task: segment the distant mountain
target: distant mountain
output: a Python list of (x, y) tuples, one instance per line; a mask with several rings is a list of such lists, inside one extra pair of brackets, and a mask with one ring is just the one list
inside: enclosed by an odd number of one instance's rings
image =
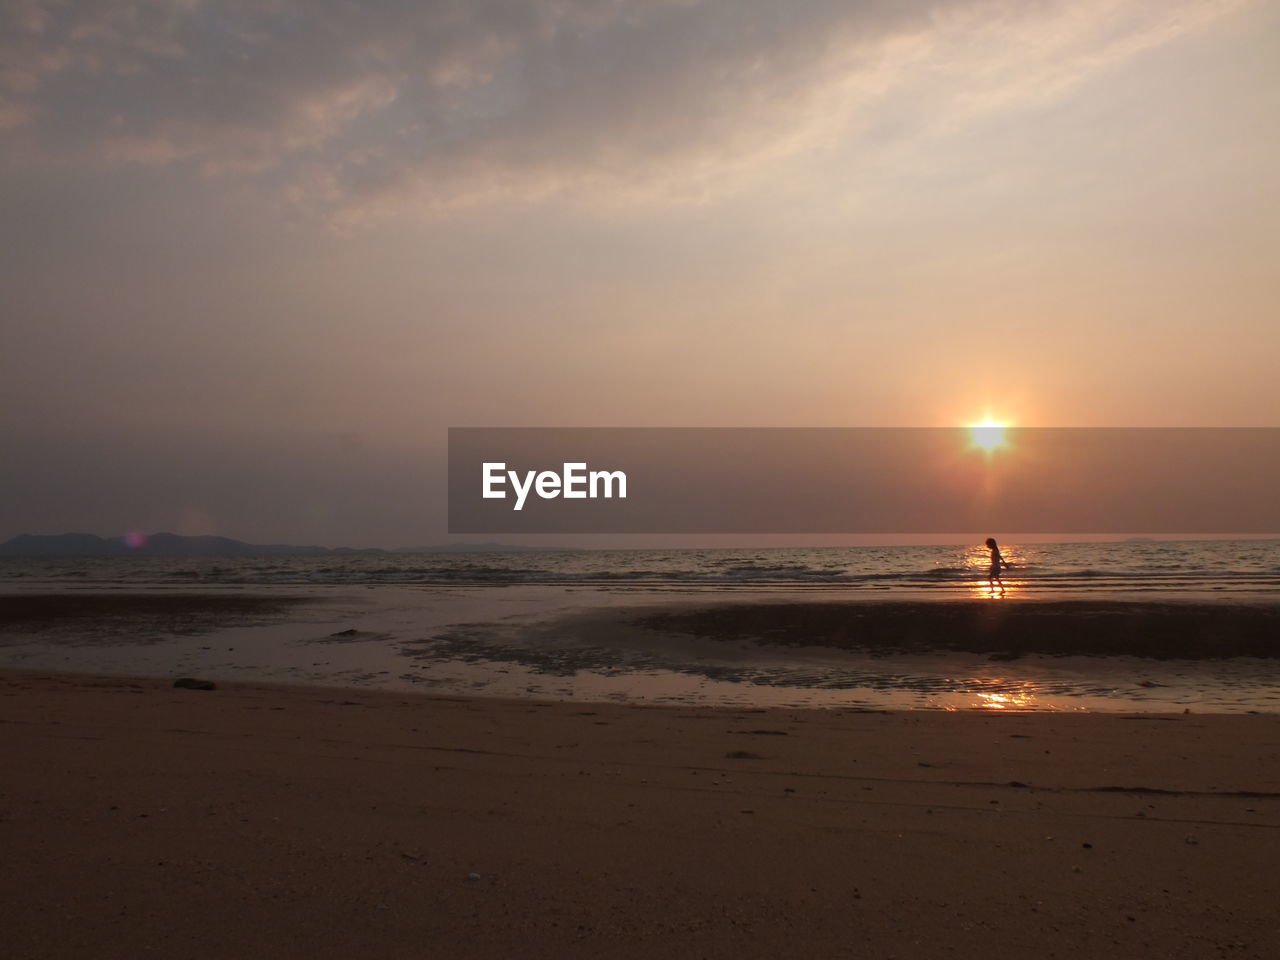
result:
[(363, 548), (253, 544), (220, 536), (187, 536), (164, 533), (137, 536), (104, 538), (91, 534), (69, 533), (57, 535), (39, 535), (21, 534), (0, 544), (0, 557), (146, 556), (183, 557), (290, 555), (488, 552), (503, 552), (557, 549), (508, 545), (498, 543), (454, 544), (398, 549), (391, 551), (375, 548)]

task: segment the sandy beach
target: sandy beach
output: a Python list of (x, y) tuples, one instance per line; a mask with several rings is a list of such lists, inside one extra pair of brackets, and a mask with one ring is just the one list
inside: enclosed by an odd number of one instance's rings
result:
[(0, 675), (5, 781), (0, 793), (6, 955), (14, 957), (652, 957), (1006, 957), (1273, 957), (1280, 948), (1275, 904), (1280, 897), (1280, 716), (1096, 715), (752, 710), (515, 701), (327, 688), (224, 684), (213, 692), (172, 689), (170, 682), (9, 671)]

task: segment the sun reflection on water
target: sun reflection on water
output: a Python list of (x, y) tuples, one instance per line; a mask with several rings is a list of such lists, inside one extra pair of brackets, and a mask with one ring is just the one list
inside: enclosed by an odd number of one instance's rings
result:
[(1020, 593), (1025, 585), (1023, 582), (1006, 579), (1001, 580), (1002, 585), (989, 583), (985, 576), (968, 584), (967, 593), (970, 597), (981, 599), (990, 599), (995, 600), (1008, 599)]
[[(1023, 593), (1026, 586), (1026, 580), (1010, 578), (1009, 571), (1003, 571), (1003, 575), (999, 581), (994, 583), (987, 578), (990, 567), (990, 552), (985, 546), (977, 545), (968, 550), (964, 556), (963, 565), (972, 575), (972, 580), (966, 579), (965, 590), (967, 596), (976, 599), (1009, 599)], [(1022, 562), (1022, 557), (1018, 547), (1001, 546), (1002, 554), (1012, 567), (1018, 567)]]

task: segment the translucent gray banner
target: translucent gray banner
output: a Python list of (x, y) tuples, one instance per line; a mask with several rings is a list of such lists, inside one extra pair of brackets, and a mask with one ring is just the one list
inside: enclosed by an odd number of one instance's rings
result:
[(1280, 532), (1280, 428), (452, 428), (449, 432), (449, 528), (455, 534), (580, 533), (722, 534), (947, 533), (1251, 534)]

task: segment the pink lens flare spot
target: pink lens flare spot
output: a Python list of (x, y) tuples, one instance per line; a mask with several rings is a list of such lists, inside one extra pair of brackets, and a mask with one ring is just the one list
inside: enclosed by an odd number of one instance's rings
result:
[(139, 532), (131, 532), (125, 535), (124, 540), (126, 546), (132, 549), (140, 548), (147, 543), (147, 535)]

